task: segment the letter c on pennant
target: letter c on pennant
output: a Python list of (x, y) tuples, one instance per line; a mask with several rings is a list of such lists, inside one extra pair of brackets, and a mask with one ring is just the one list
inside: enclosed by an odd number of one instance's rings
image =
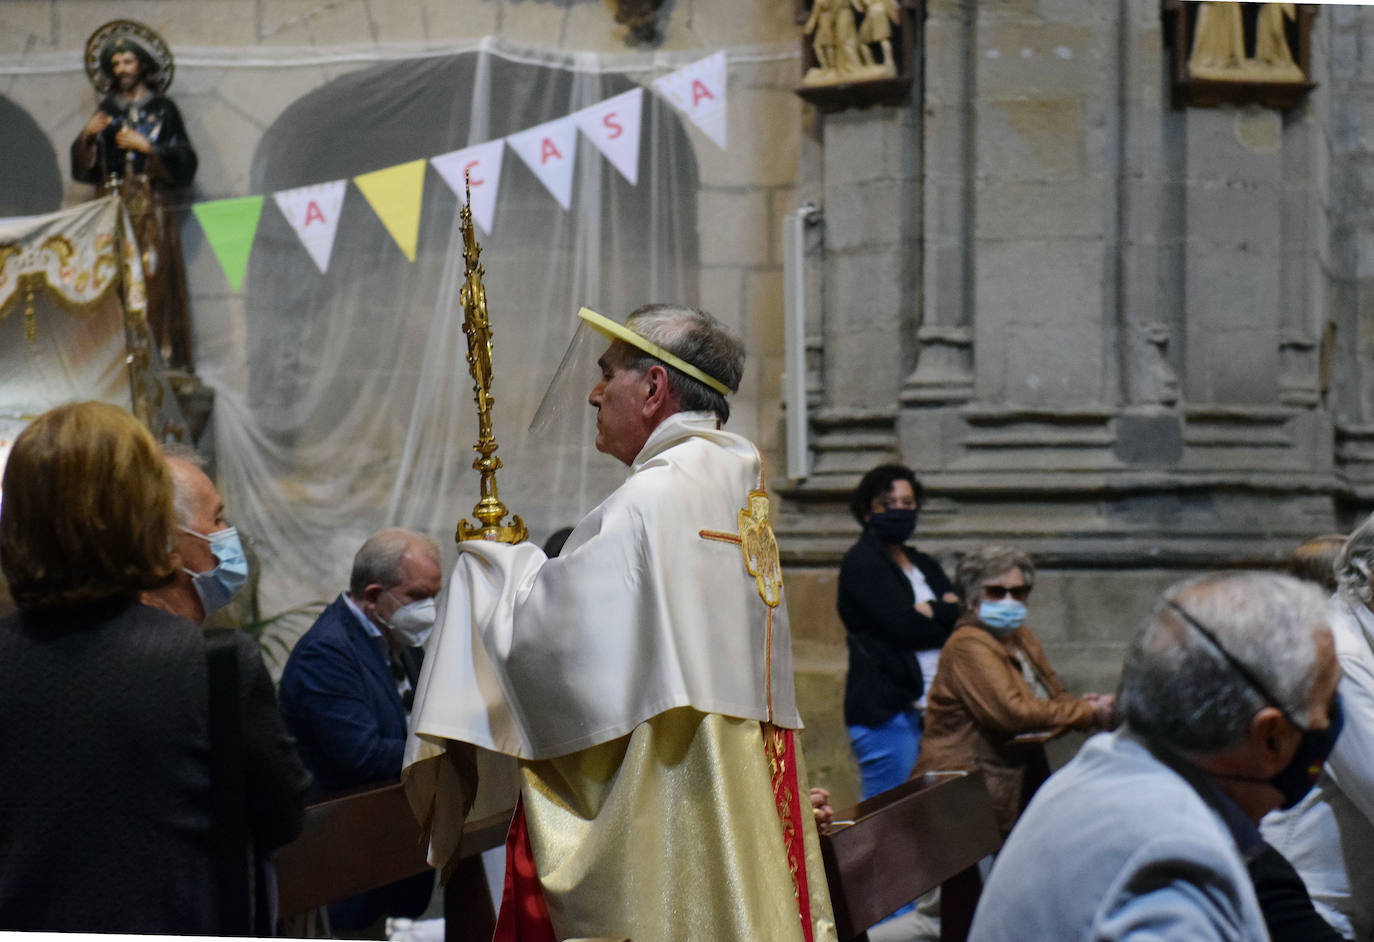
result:
[(468, 176), (471, 169), (480, 165), (481, 160), (472, 160), (465, 164), (463, 169), (464, 177), (467, 181), (468, 185), (473, 186), (478, 186), (483, 184), (484, 180)]

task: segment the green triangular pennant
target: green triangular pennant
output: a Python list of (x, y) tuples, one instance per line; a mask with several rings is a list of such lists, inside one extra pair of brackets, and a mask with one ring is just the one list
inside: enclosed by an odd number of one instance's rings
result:
[(241, 290), (248, 262), (263, 206), (264, 196), (253, 196), (218, 200), (194, 204), (192, 209), (200, 223), (233, 291), (237, 293)]

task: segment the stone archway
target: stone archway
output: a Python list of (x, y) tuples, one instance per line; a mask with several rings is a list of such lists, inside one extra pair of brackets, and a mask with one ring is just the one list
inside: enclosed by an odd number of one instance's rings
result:
[(6, 129), (0, 137), (0, 165), (6, 169), (0, 176), (0, 217), (34, 215), (56, 211), (62, 205), (62, 172), (55, 152), (47, 136), (26, 110), (9, 99), (0, 95), (0, 128)]

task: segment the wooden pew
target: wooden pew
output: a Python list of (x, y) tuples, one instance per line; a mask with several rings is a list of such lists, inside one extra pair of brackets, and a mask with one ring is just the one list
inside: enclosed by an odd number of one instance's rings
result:
[[(399, 782), (336, 795), (307, 807), (303, 834), (278, 852), (279, 920), (297, 926), (293, 934), (309, 933), (312, 928), (299, 922), (325, 904), (429, 870), (419, 828)], [(459, 862), (444, 892), (446, 942), (488, 941), (495, 923), (479, 854), (504, 842), (511, 812), (466, 823)]]
[(841, 941), (867, 942), (866, 930), (888, 914), (935, 887), (941, 886), (941, 940), (947, 942), (966, 939), (982, 884), (977, 863), (1000, 847), (1001, 840), (981, 772), (966, 773), (931, 773), (863, 802), (846, 812), (836, 811), (836, 821), (852, 820), (853, 824), (839, 824), (821, 835), (820, 844)]

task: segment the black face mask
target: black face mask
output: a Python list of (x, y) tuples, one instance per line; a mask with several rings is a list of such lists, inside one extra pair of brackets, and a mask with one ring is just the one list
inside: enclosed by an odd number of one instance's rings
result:
[(1288, 764), (1268, 781), (1284, 796), (1280, 809), (1287, 810), (1295, 806), (1312, 788), (1333, 748), (1343, 726), (1344, 718), (1339, 692), (1330, 704), (1328, 727), (1317, 730), (1305, 729), (1296, 752)]
[(913, 534), (916, 525), (917, 511), (911, 508), (891, 508), (879, 513), (872, 514), (868, 519), (866, 525), (881, 542), (888, 544), (901, 545)]

